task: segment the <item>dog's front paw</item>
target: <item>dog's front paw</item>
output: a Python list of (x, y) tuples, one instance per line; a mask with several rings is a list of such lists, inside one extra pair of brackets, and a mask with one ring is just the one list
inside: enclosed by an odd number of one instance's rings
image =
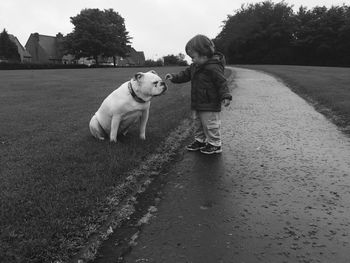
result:
[(140, 139), (142, 140), (146, 140), (146, 138), (145, 134), (140, 134)]

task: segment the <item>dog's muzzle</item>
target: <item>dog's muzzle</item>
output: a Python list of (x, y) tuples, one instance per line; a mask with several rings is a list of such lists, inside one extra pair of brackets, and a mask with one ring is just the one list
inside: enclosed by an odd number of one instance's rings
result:
[(162, 92), (156, 95), (153, 95), (153, 97), (157, 97), (163, 94), (164, 94), (167, 89), (167, 86), (165, 82), (160, 82), (160, 84), (159, 84), (162, 89)]

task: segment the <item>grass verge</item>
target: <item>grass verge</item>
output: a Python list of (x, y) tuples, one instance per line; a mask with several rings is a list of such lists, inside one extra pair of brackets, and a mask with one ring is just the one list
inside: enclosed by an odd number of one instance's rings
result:
[(176, 154), (185, 139), (192, 133), (193, 125), (187, 118), (176, 129), (169, 134), (169, 135), (156, 150), (143, 161), (139, 167), (137, 167), (125, 175), (125, 181), (113, 188), (106, 200), (108, 201), (104, 204), (105, 218), (104, 222), (101, 226), (97, 226), (95, 231), (81, 251), (74, 256), (72, 262), (83, 263), (93, 260), (102, 242), (107, 239), (110, 234), (126, 219), (130, 217), (135, 211), (136, 198), (134, 196), (145, 191), (152, 181), (156, 179), (171, 161)]
[(293, 66), (269, 65), (239, 65), (239, 67), (243, 67), (251, 69), (258, 70), (271, 74), (279, 78), (296, 93), (302, 97), (316, 108), (315, 109), (323, 114), (331, 120), (344, 132), (350, 136), (350, 68), (332, 67)]
[[(190, 128), (189, 124), (182, 121), (189, 116), (190, 102), (190, 93), (189, 84), (171, 85), (165, 95), (155, 98), (152, 102), (146, 135), (147, 141), (139, 141), (137, 127), (130, 131), (128, 136), (119, 140), (117, 144), (97, 141), (89, 133), (88, 122), (105, 97), (124, 82), (131, 78), (136, 71), (146, 71), (150, 69), (106, 69), (52, 70), (32, 70), (0, 71), (1, 87), (0, 117), (2, 121), (0, 132), (0, 262), (67, 262), (85, 246), (87, 241), (98, 244), (108, 233), (109, 226), (115, 224), (115, 218), (110, 215), (125, 196), (135, 190), (147, 172), (152, 171), (171, 157), (171, 151), (175, 151), (181, 136), (186, 135)], [(177, 72), (182, 68), (155, 68), (162, 77), (169, 72)], [(81, 254), (82, 258), (91, 254), (95, 246), (91, 245)], [(108, 226), (106, 232), (103, 233), (103, 226)], [(178, 130), (179, 125), (183, 130)]]

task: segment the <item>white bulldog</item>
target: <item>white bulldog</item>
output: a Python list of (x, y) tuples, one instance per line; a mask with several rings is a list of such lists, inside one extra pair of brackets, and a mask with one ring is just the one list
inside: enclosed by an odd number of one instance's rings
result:
[(130, 126), (140, 120), (140, 138), (144, 141), (146, 137), (145, 135), (146, 125), (149, 117), (150, 101), (154, 96), (158, 96), (164, 93), (167, 88), (166, 84), (162, 80), (155, 71), (150, 71), (145, 73), (139, 72), (129, 81), (123, 84), (109, 95), (102, 103), (100, 107), (91, 119), (89, 125), (91, 134), (96, 138), (102, 140), (109, 138), (111, 142), (117, 142), (117, 135), (120, 134), (126, 135)]

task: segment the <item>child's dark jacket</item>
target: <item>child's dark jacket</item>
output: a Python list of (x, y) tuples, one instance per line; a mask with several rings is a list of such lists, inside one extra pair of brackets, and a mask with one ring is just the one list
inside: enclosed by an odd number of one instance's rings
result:
[(221, 112), (221, 104), (222, 100), (227, 99), (232, 100), (232, 96), (230, 95), (225, 76), (224, 77), (225, 61), (224, 56), (220, 53), (215, 53), (214, 56), (202, 65), (191, 64), (189, 67), (177, 74), (172, 74), (173, 78), (170, 80), (174, 83), (181, 83), (191, 81), (191, 107), (193, 110), (204, 111), (208, 111)]

